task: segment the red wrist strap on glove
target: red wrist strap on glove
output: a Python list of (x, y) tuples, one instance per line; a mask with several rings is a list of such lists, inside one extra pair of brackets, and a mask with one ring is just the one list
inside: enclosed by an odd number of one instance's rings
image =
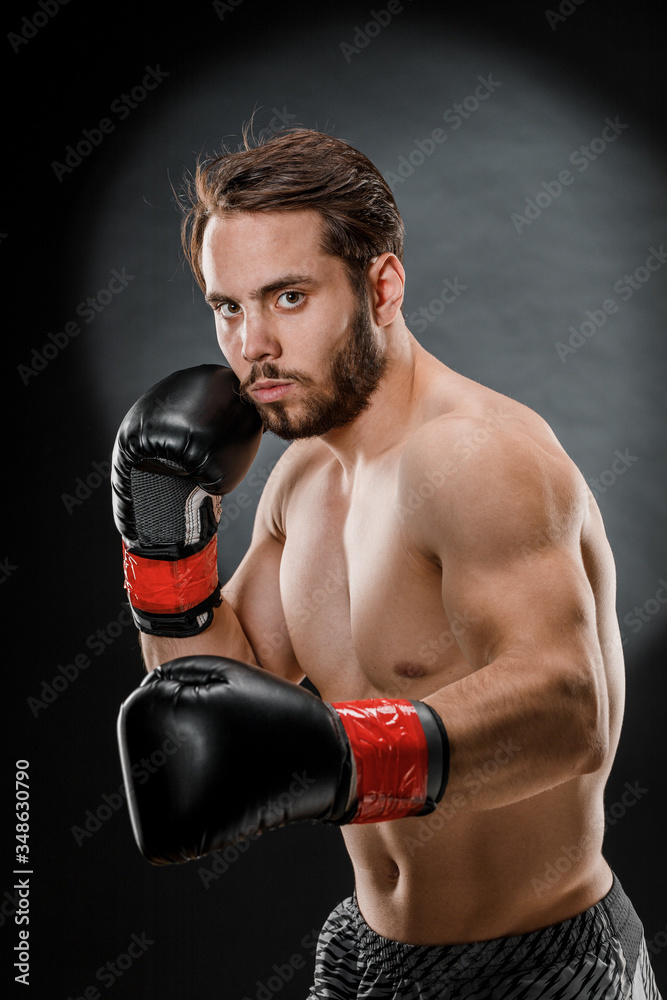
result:
[(444, 793), (448, 771), (447, 737), (442, 723), (425, 703), (406, 700), (373, 699), (332, 704), (340, 717), (352, 748), (357, 770), (357, 808), (353, 817), (345, 822), (358, 823), (378, 822), (431, 812)]
[(147, 612), (171, 615), (192, 609), (208, 599), (218, 589), (217, 550), (216, 538), (212, 538), (202, 550), (185, 558), (172, 561), (148, 558), (127, 551), (123, 542), (123, 560), (125, 576), (125, 585), (132, 607)]

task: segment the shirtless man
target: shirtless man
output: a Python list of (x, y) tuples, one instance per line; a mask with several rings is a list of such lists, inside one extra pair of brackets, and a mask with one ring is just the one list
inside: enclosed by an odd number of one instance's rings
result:
[[(218, 158), (198, 173), (192, 210), (184, 228), (185, 250), (215, 315), (218, 343), (240, 385), (241, 398), (223, 389), (213, 365), (175, 375), (137, 403), (120, 429), (114, 464), (115, 514), (125, 542), (127, 584), (148, 671), (154, 671), (121, 711), (121, 744), (135, 833), (144, 853), (157, 863), (199, 856), (264, 827), (307, 817), (340, 823), (355, 872), (356, 894), (334, 910), (320, 936), (312, 997), (658, 997), (639, 920), (601, 852), (604, 829), (603, 792), (619, 738), (624, 700), (624, 661), (615, 610), (615, 570), (599, 511), (586, 483), (543, 419), (528, 408), (450, 370), (418, 344), (403, 320), (402, 224), (390, 190), (371, 162), (340, 140), (298, 128), (250, 150)], [(258, 412), (264, 428), (292, 441), (263, 489), (249, 551), (219, 597), (214, 555), (219, 501), (245, 474), (259, 445)], [(174, 519), (163, 498), (178, 487), (209, 527), (185, 540), (153, 525)], [(144, 789), (132, 780), (132, 762), (169, 731), (182, 744)], [(147, 567), (159, 574), (165, 566), (173, 592), (163, 605), (140, 580)], [(294, 772), (319, 776), (285, 787), (274, 777), (286, 753)], [(306, 674), (332, 709), (297, 686)], [(272, 822), (266, 810), (283, 792), (284, 813)], [(324, 764), (334, 737), (342, 752), (334, 765)], [(257, 782), (271, 790), (257, 805)], [(209, 468), (217, 446), (222, 470)]]

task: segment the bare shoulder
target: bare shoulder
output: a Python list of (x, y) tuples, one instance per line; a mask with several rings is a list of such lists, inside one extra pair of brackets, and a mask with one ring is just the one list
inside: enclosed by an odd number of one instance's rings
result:
[(293, 441), (283, 453), (272, 470), (266, 483), (259, 502), (257, 513), (257, 522), (262, 523), (270, 533), (284, 541), (285, 512), (288, 504), (293, 497), (310, 479), (323, 464), (331, 459), (330, 451), (322, 441), (316, 438)]
[(445, 532), (468, 544), (474, 544), (481, 534), (490, 534), (506, 540), (507, 545), (513, 545), (532, 534), (546, 535), (579, 532), (588, 509), (589, 491), (583, 477), (544, 419), (524, 404), (472, 383), (473, 388), (455, 407), (424, 422), (406, 443), (401, 459), (399, 474), (399, 504), (415, 506), (419, 497), (423, 517), (411, 519), (411, 534), (429, 525), (441, 534)]

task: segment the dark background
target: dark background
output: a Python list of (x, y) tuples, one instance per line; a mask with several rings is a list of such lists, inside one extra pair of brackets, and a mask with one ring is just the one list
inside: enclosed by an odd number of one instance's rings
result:
[[(111, 519), (107, 464), (116, 428), (129, 405), (150, 385), (179, 367), (219, 360), (210, 313), (182, 261), (172, 184), (224, 140), (235, 148), (254, 109), (257, 134), (286, 122), (326, 130), (363, 150), (387, 176), (404, 172), (394, 191), (406, 222), (407, 323), (426, 347), (458, 371), (530, 405), (546, 418), (597, 493), (619, 572), (618, 606), (627, 660), (627, 721), (607, 796), (607, 855), (645, 924), (661, 988), (667, 988), (667, 903), (665, 899), (664, 656), (667, 557), (664, 529), (664, 268), (640, 270), (667, 234), (665, 211), (665, 77), (658, 4), (583, 3), (540, 4), (408, 3), (360, 51), (342, 50), (385, 4), (287, 5), (246, 0), (225, 11), (210, 4), (87, 4), (73, 0), (31, 28), (23, 19), (45, 11), (36, 2), (13, 6), (3, 15), (5, 43), (3, 212), (0, 222), (6, 313), (3, 374), (7, 515), (0, 573), (5, 625), (8, 747), (3, 764), (3, 788), (12, 827), (14, 760), (31, 761), (31, 989), (38, 997), (253, 998), (305, 996), (312, 977), (313, 934), (353, 883), (338, 831), (303, 824), (264, 836), (243, 855), (154, 870), (137, 853), (122, 797), (114, 728), (119, 704), (142, 679), (136, 634), (124, 618), (120, 543)], [(248, 490), (250, 508), (228, 505), (220, 541), (222, 578), (229, 578), (247, 545), (258, 491)], [(12, 843), (4, 853), (0, 933), (13, 948), (19, 938), (12, 916)], [(114, 128), (59, 180), (53, 166), (107, 117)], [(493, 92), (456, 128), (442, 115), (473, 93), (480, 77), (493, 80)], [(574, 180), (517, 229), (513, 219), (566, 168)], [(121, 116), (116, 102), (141, 83), (148, 66), (165, 74), (158, 87)], [(606, 117), (620, 122), (618, 137), (580, 169), (576, 151), (601, 135)], [(619, 308), (573, 350), (559, 349), (609, 299)], [(127, 950), (134, 934), (146, 948), (119, 976), (106, 967)], [(261, 475), (285, 446), (267, 435), (255, 465)], [(448, 138), (421, 159), (415, 152), (438, 127)], [(132, 277), (111, 301), (106, 292), (114, 270)], [(466, 286), (453, 303), (441, 304), (444, 282)], [(103, 308), (87, 323), (78, 308), (90, 296)], [(12, 958), (2, 968), (2, 984), (13, 985)]]

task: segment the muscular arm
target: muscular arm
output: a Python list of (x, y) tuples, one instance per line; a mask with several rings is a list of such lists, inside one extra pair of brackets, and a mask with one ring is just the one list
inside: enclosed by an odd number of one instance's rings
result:
[(304, 675), (294, 655), (283, 615), (279, 583), (280, 562), (284, 543), (278, 524), (278, 511), (284, 498), (286, 473), (290, 463), (287, 451), (277, 464), (265, 486), (257, 509), (251, 542), (245, 557), (228, 583), (222, 589), (223, 602), (215, 611), (212, 625), (199, 635), (190, 638), (174, 639), (141, 634), (141, 643), (145, 665), (149, 672), (158, 665), (178, 657), (194, 655), (213, 655), (226, 657), (262, 667), (296, 682), (300, 681)]
[(252, 649), (236, 615), (230, 604), (223, 599), (222, 605), (215, 610), (213, 622), (206, 631), (194, 637), (178, 639), (158, 637), (142, 633), (140, 641), (144, 663), (148, 672), (152, 671), (157, 666), (179, 657), (194, 655), (210, 655), (223, 656), (257, 665)]
[[(449, 620), (469, 623), (457, 632), (458, 643), (473, 672), (424, 699), (441, 715), (449, 733), (452, 751), (447, 795), (464, 792), (468, 781), (488, 762), (494, 762), (493, 776), (474, 799), (474, 808), (493, 808), (527, 798), (577, 776), (599, 770), (608, 755), (609, 721), (607, 686), (597, 634), (595, 599), (581, 559), (580, 536), (586, 497), (585, 485), (565, 454), (547, 451), (525, 436), (498, 431), (452, 473), (407, 526), (408, 539), (420, 556), (442, 572), (442, 601)], [(444, 456), (452, 452), (451, 427), (406, 454), (402, 489), (423, 481), (424, 470), (442, 468)], [(466, 422), (455, 429), (455, 435), (469, 435), (473, 429)]]

